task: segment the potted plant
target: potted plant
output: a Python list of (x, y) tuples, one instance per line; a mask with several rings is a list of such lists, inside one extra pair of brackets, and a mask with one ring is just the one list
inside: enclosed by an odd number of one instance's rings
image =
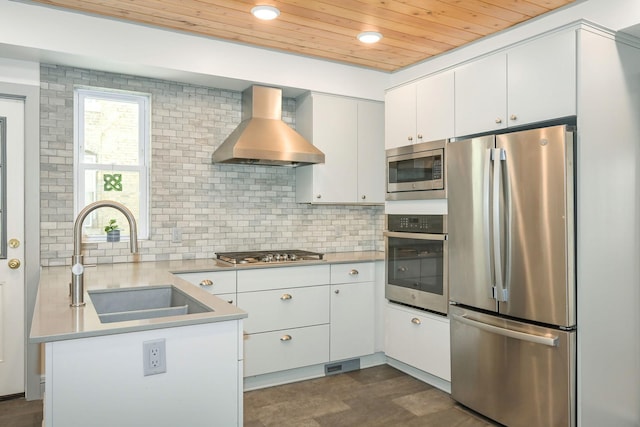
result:
[(110, 219), (109, 223), (104, 227), (104, 229), (107, 235), (107, 242), (119, 242), (120, 240), (120, 230), (118, 224), (116, 223), (116, 219)]

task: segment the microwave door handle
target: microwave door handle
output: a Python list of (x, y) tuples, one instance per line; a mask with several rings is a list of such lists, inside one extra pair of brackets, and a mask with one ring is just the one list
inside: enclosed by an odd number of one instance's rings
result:
[(507, 337), (525, 341), (538, 344), (542, 344), (547, 346), (554, 347), (558, 346), (558, 336), (544, 336), (522, 332), (510, 329), (508, 329), (492, 325), (469, 318), (464, 315), (453, 314), (454, 319), (466, 325), (480, 329), (490, 333), (501, 335)]
[(483, 217), (483, 232), (485, 248), (484, 254), (485, 256), (485, 265), (489, 273), (490, 293), (491, 299), (495, 298), (494, 292), (495, 286), (494, 273), (491, 264), (491, 249), (490, 226), (490, 216), (491, 176), (492, 154), (493, 149), (489, 148), (486, 152), (483, 176)]

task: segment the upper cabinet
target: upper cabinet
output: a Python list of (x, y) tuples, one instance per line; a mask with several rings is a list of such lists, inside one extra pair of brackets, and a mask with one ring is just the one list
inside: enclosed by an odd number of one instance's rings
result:
[(296, 202), (301, 203), (356, 204), (371, 204), (384, 203), (385, 181), (384, 134), (384, 104), (379, 102), (323, 94), (311, 93), (298, 99), (296, 115), (296, 129), (325, 154), (325, 164), (296, 167)]
[(463, 136), (527, 124), (576, 114), (576, 36), (574, 31), (567, 31), (540, 38), (497, 54), (486, 57), (455, 69), (455, 136)]
[(385, 149), (393, 148), (423, 142), (443, 139), (452, 137), (454, 132), (454, 72), (446, 72), (428, 77), (407, 85), (396, 88), (387, 92), (385, 99), (386, 116), (385, 131)]

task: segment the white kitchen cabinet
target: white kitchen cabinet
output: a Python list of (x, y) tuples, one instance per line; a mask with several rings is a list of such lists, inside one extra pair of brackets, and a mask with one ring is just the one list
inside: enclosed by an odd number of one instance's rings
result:
[(441, 316), (390, 303), (386, 307), (385, 350), (387, 356), (447, 381), (451, 380), (450, 350), (449, 319)]
[(537, 39), (507, 51), (508, 69), (507, 89), (508, 121), (508, 126), (514, 126), (574, 115), (577, 111), (576, 84), (577, 77), (576, 70), (577, 64), (576, 35), (575, 31), (566, 31)]
[(416, 132), (417, 142), (425, 142), (445, 139), (453, 137), (454, 133), (454, 72), (444, 72), (419, 80), (416, 84)]
[(242, 270), (237, 273), (238, 307), (246, 311), (249, 315), (244, 326), (245, 361), (244, 370), (244, 377), (259, 375), (327, 362), (329, 358), (329, 334), (330, 310), (329, 296), (330, 264)]
[(416, 141), (416, 83), (411, 83), (387, 91), (385, 95), (385, 149), (395, 148), (412, 144)]
[(295, 328), (313, 325), (329, 323), (329, 291), (328, 286), (305, 287), (248, 292), (239, 293), (237, 298), (239, 307), (251, 314), (244, 322), (244, 331), (249, 334), (277, 330)]
[(365, 204), (373, 203), (380, 204), (384, 203), (386, 194), (386, 160), (384, 148), (384, 104), (379, 102), (358, 100), (358, 133), (357, 144), (358, 148), (357, 171), (357, 202)]
[(231, 294), (236, 294), (236, 271), (207, 271), (205, 272), (181, 273), (177, 273), (174, 275), (193, 284), (212, 294), (220, 296), (221, 294), (225, 294), (227, 298)]
[(332, 264), (331, 269), (331, 318), (330, 357), (332, 361), (340, 360), (367, 355), (375, 352), (375, 265), (372, 261), (366, 263)]
[(296, 130), (325, 153), (325, 163), (300, 167), (296, 168), (296, 201), (300, 203), (367, 204), (384, 202), (384, 161), (383, 128), (384, 106), (379, 102), (315, 93), (310, 93), (298, 99), (296, 115)]
[(570, 31), (555, 34), (537, 39), (503, 52), (494, 54), (459, 67), (455, 69), (455, 136), (462, 136), (491, 131), (543, 121), (576, 114), (576, 32)]
[(330, 280), (330, 264), (313, 264), (315, 265), (297, 266), (275, 267), (268, 268), (244, 269), (237, 272), (238, 281), (237, 286), (238, 292), (265, 291), (263, 290), (305, 287), (319, 285), (328, 285)]
[(506, 121), (505, 117), (507, 112), (506, 102), (507, 98), (506, 91), (507, 67), (505, 54), (495, 54), (455, 69), (455, 136), (468, 135), (481, 132), (502, 129), (506, 127)]
[(453, 137), (454, 133), (454, 72), (443, 72), (394, 89), (387, 92), (385, 99), (385, 148), (389, 149), (416, 143), (439, 140)]
[(244, 368), (244, 376), (247, 377), (324, 363), (329, 360), (329, 324), (290, 329), (245, 335), (244, 342), (245, 359)]

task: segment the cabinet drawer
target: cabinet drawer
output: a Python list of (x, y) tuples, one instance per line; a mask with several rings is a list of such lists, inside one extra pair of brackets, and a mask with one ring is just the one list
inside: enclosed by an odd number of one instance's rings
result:
[[(183, 273), (177, 273), (176, 276), (200, 287), (210, 293), (216, 295), (224, 293), (236, 293), (236, 271), (222, 271), (220, 272), (205, 272)], [(210, 281), (212, 285), (204, 284), (200, 284), (204, 281)]]
[(321, 265), (286, 267), (264, 268), (245, 270), (238, 271), (238, 292), (246, 292), (309, 286), (328, 284), (330, 279), (330, 268), (328, 264)]
[(390, 357), (441, 378), (450, 381), (450, 350), (449, 319), (439, 316), (408, 309), (388, 305), (386, 312), (386, 322), (385, 353)]
[(244, 335), (244, 377), (251, 376), (328, 362), (329, 358), (329, 324), (309, 327), (272, 332)]
[(331, 284), (336, 284), (358, 282), (369, 282), (374, 281), (374, 262), (365, 262), (361, 263), (331, 264)]
[(236, 295), (238, 295), (235, 293), (228, 293), (224, 294), (216, 294), (216, 296), (230, 304), (237, 305)]
[(254, 333), (301, 327), (329, 323), (329, 317), (330, 291), (329, 286), (315, 286), (304, 288), (295, 288), (241, 293), (237, 294), (237, 305), (248, 313), (248, 318), (244, 320), (244, 333)]

